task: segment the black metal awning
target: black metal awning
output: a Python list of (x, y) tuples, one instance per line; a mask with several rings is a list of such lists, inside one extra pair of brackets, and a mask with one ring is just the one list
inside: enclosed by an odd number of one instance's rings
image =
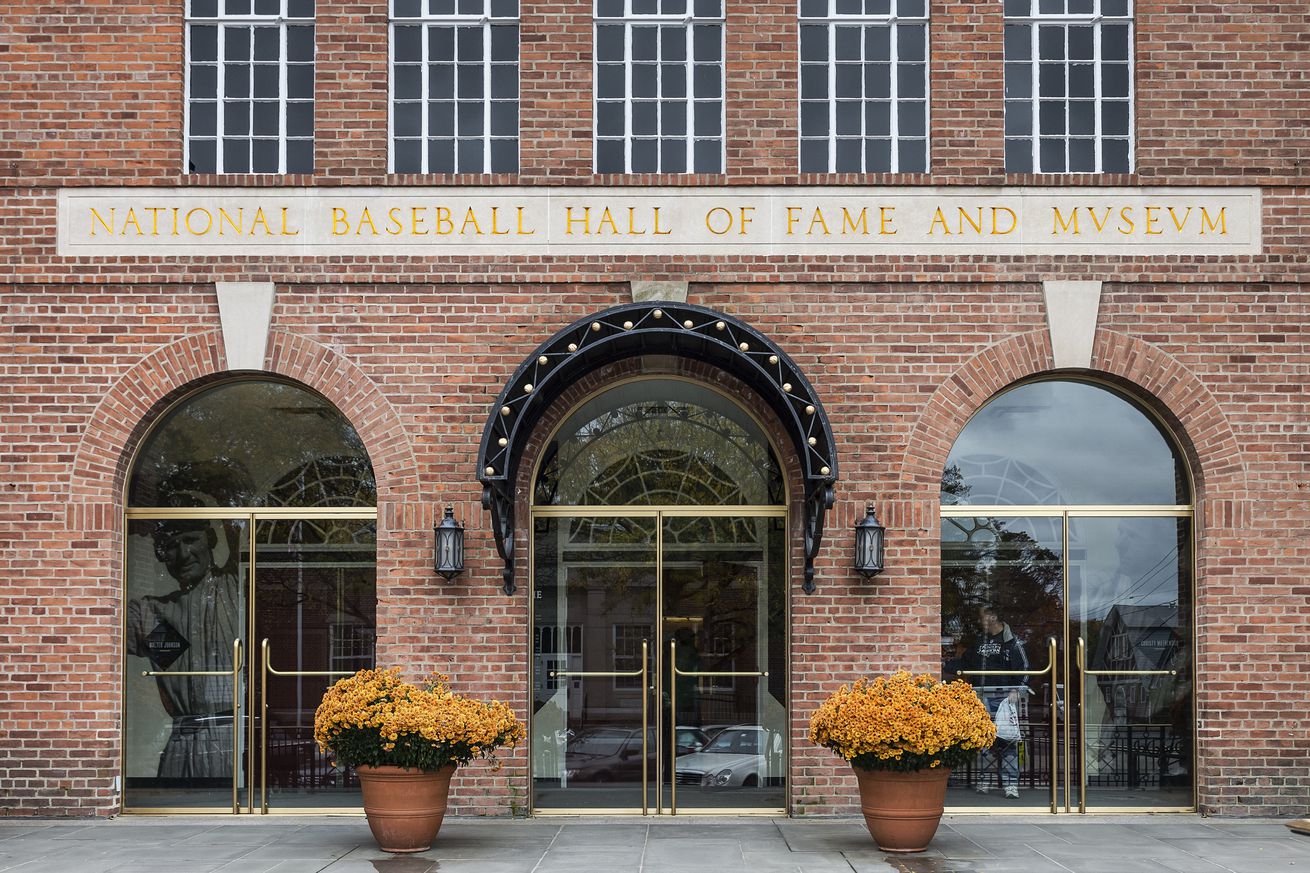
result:
[(822, 542), (824, 515), (833, 504), (838, 463), (830, 423), (812, 387), (787, 354), (760, 332), (732, 317), (701, 306), (660, 301), (620, 305), (581, 320), (553, 335), (519, 366), (502, 391), (485, 425), (479, 452), (479, 480), (483, 486), (482, 504), (491, 514), (496, 547), (504, 562), (504, 590), (508, 594), (515, 592), (513, 560), (515, 528), (515, 484), (524, 450), (540, 417), (572, 384), (596, 369), (621, 360), (648, 355), (670, 355), (699, 361), (726, 371), (752, 388), (768, 405), (788, 435), (800, 465), (804, 486), (805, 592), (813, 592), (813, 563)]

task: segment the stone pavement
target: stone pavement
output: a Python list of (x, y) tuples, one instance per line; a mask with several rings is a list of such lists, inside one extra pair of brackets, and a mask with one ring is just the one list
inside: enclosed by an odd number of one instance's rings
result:
[(207, 816), (127, 817), (106, 821), (0, 819), (0, 871), (31, 873), (345, 873), (976, 873), (1135, 873), (1146, 870), (1173, 873), (1272, 873), (1310, 870), (1310, 837), (1291, 833), (1281, 821), (1133, 815), (1129, 816), (947, 816), (927, 854), (893, 857), (874, 848), (859, 818), (782, 819), (714, 817), (639, 819), (623, 818), (448, 819), (431, 851), (406, 857), (378, 851), (361, 817), (225, 817)]

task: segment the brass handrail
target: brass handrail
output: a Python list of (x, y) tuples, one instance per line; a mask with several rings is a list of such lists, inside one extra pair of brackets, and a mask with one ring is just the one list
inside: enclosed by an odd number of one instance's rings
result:
[(1177, 670), (1088, 670), (1085, 664), (1085, 641), (1081, 636), (1077, 639), (1076, 656), (1076, 663), (1079, 673), (1078, 739), (1080, 744), (1079, 753), (1079, 813), (1086, 814), (1086, 762), (1085, 681), (1086, 676), (1118, 676), (1177, 675)]
[(1055, 669), (1058, 647), (1056, 638), (1052, 635), (1048, 640), (1048, 665), (1040, 671), (1025, 670), (1011, 671), (994, 670), (990, 671), (958, 671), (957, 676), (1036, 676), (1051, 675), (1049, 704), (1051, 736), (1050, 740), (1051, 766), (1050, 810), (1052, 814), (1058, 813), (1057, 747), (1058, 729), (1058, 714), (1057, 673)]
[(351, 676), (353, 671), (280, 671), (271, 666), (269, 639), (265, 638), (261, 641), (262, 663), (260, 690), (260, 797), (261, 814), (268, 814), (267, 789), (268, 730), (267, 680), (269, 675), (288, 677), (319, 677), (326, 678)]
[(648, 749), (648, 704), (649, 694), (647, 686), (648, 660), (648, 639), (642, 639), (641, 668), (633, 671), (548, 671), (548, 678), (563, 677), (592, 678), (641, 676), (642, 717), (641, 734), (642, 762), (642, 816), (648, 815), (648, 764), (649, 760)]
[(710, 671), (683, 671), (678, 668), (676, 662), (676, 641), (672, 639), (669, 641), (670, 653), (670, 663), (673, 677), (670, 698), (670, 757), (669, 761), (670, 777), (670, 815), (677, 815), (676, 795), (677, 775), (676, 761), (677, 739), (676, 697), (676, 685), (677, 677), (768, 677), (768, 671), (758, 672)]
[(238, 790), (239, 780), (239, 759), (237, 753), (237, 742), (240, 719), (240, 686), (239, 675), (243, 665), (243, 651), (242, 642), (239, 638), (233, 641), (233, 666), (231, 670), (219, 671), (142, 671), (142, 677), (160, 677), (171, 676), (175, 677), (230, 676), (233, 680), (232, 745), (231, 754), (233, 775), (232, 780), (232, 812), (237, 815), (240, 811)]

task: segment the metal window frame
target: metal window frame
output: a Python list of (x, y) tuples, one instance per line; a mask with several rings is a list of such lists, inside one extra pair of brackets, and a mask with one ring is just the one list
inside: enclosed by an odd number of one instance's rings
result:
[[(593, 83), (599, 82), (600, 64), (595, 50), (600, 26), (622, 26), (624, 31), (623, 67), (624, 71), (624, 132), (621, 138), (624, 145), (623, 174), (653, 172), (632, 170), (633, 123), (632, 52), (632, 30), (634, 26), (653, 26), (659, 28), (681, 25), (684, 29), (686, 57), (683, 62), (686, 72), (686, 93), (682, 100), (686, 108), (684, 171), (668, 171), (663, 168), (659, 141), (672, 138), (663, 134), (663, 82), (660, 68), (667, 62), (656, 59), (656, 97), (657, 129), (654, 137), (657, 143), (656, 173), (687, 175), (699, 173), (695, 166), (695, 146), (696, 142), (695, 111), (697, 105), (713, 102), (710, 98), (697, 100), (695, 93), (694, 27), (698, 24), (717, 24), (719, 28), (719, 54), (717, 64), (720, 76), (719, 97), (719, 132), (716, 138), (719, 148), (719, 174), (726, 171), (726, 9), (721, 3), (719, 16), (698, 16), (694, 14), (694, 0), (688, 0), (686, 12), (681, 14), (653, 13), (633, 13), (631, 0), (625, 0), (623, 17), (599, 16), (597, 0), (592, 1)], [(593, 172), (599, 173), (599, 146), (602, 141), (613, 142), (621, 137), (600, 137), (597, 124), (593, 122)], [(593, 119), (598, 119), (600, 102), (597, 88), (593, 85)]]
[[(408, 172), (396, 170), (395, 150), (397, 138), (395, 130), (397, 100), (395, 96), (396, 63), (395, 48), (397, 26), (415, 26), (421, 29), (421, 56), (418, 64), (421, 70), (420, 115), (420, 133), (418, 137), (403, 137), (407, 141), (420, 142), (420, 173), (444, 172), (431, 169), (429, 148), (432, 142), (447, 139), (429, 134), (429, 108), (431, 99), (428, 71), (434, 62), (429, 44), (432, 27), (444, 27), (455, 31), (460, 27), (480, 26), (482, 32), (483, 122), (481, 167), (477, 169), (463, 168), (459, 161), (459, 141), (474, 138), (460, 136), (457, 85), (461, 62), (457, 56), (441, 61), (454, 67), (456, 93), (452, 94), (454, 111), (452, 143), (454, 154), (453, 173), (488, 174), (517, 171), (517, 162), (515, 171), (499, 170), (493, 166), (492, 142), (511, 140), (515, 143), (517, 157), (521, 112), (517, 112), (514, 136), (493, 136), (491, 127), (493, 100), (491, 94), (493, 62), (491, 48), (493, 27), (514, 26), (518, 32), (521, 47), (521, 2), (515, 16), (493, 16), (491, 12), (492, 0), (482, 0), (482, 11), (477, 14), (438, 14), (421, 13), (417, 16), (399, 16), (395, 14), (394, 0), (388, 0), (388, 113), (387, 162), (389, 173)], [(516, 51), (514, 63), (516, 71), (520, 70), (520, 52)], [(521, 108), (521, 95), (514, 101)], [(454, 40), (457, 49), (457, 33)]]
[[(924, 2), (924, 14), (920, 16), (899, 15), (899, 3), (894, 0), (890, 5), (891, 11), (886, 15), (843, 13), (836, 13), (836, 0), (827, 0), (827, 13), (823, 16), (805, 16), (797, 11), (798, 66), (819, 64), (800, 57), (800, 28), (807, 26), (824, 26), (827, 34), (828, 106), (827, 173), (851, 172), (868, 173), (900, 173), (900, 154), (902, 142), (917, 141), (919, 137), (907, 138), (900, 133), (899, 114), (900, 105), (898, 38), (900, 25), (922, 25), (924, 29), (925, 55), (924, 64), (924, 87), (925, 125), (923, 138), (925, 153), (924, 173), (932, 172), (931, 131), (931, 66), (932, 62), (931, 21), (929, 2)], [(865, 144), (870, 138), (865, 110), (870, 101), (861, 84), (860, 134), (856, 137), (839, 137), (837, 133), (836, 56), (836, 34), (838, 26), (886, 27), (890, 33), (889, 44), (889, 135), (891, 143), (889, 170), (869, 169)], [(861, 143), (859, 171), (846, 171), (837, 169), (837, 140), (853, 138)], [(804, 136), (802, 113), (804, 105), (800, 98), (798, 81), (797, 108), (797, 163), (799, 168), (801, 144), (806, 141), (818, 141), (826, 137)], [(862, 39), (860, 64), (861, 70), (869, 64)]]
[[(1019, 24), (1029, 26), (1030, 56), (1027, 62), (1003, 59), (1005, 73), (1012, 67), (1026, 67), (1030, 85), (1029, 103), (1031, 115), (1029, 143), (1032, 173), (1070, 175), (1111, 172), (1104, 168), (1104, 145), (1107, 139), (1126, 140), (1128, 147), (1128, 165), (1126, 170), (1113, 172), (1136, 173), (1135, 154), (1136, 139), (1135, 84), (1135, 0), (1128, 0), (1126, 16), (1107, 16), (1102, 13), (1102, 0), (1096, 0), (1092, 14), (1051, 14), (1005, 15), (1004, 25)], [(1094, 170), (1068, 170), (1072, 139), (1087, 139), (1083, 136), (1074, 137), (1070, 132), (1070, 110), (1073, 100), (1068, 93), (1069, 72), (1072, 65), (1069, 56), (1069, 30), (1070, 26), (1091, 26), (1093, 35), (1094, 97), (1079, 98), (1079, 102), (1092, 102), (1094, 112)], [(1041, 162), (1040, 112), (1042, 101), (1040, 93), (1040, 69), (1043, 62), (1039, 50), (1039, 27), (1061, 27), (1064, 51), (1058, 62), (1063, 66), (1066, 85), (1064, 97), (1059, 100), (1064, 106), (1064, 134), (1048, 138), (1062, 141), (1065, 170), (1044, 169)], [(1124, 25), (1128, 28), (1128, 47), (1126, 63), (1128, 72), (1128, 131), (1126, 137), (1108, 136), (1104, 133), (1103, 112), (1106, 99), (1103, 94), (1103, 63), (1102, 30), (1103, 24)], [(1005, 136), (1006, 141), (1018, 140), (1022, 137)], [(1002, 99), (1005, 104), (1024, 101), (1011, 101)], [(1056, 102), (1054, 97), (1046, 102)]]
[[(260, 14), (226, 15), (222, 12), (223, 2), (219, 0), (219, 13), (211, 17), (192, 16), (192, 0), (187, 0), (184, 18), (184, 50), (183, 173), (193, 174), (188, 162), (193, 141), (207, 141), (208, 137), (191, 137), (190, 122), (193, 99), (190, 92), (193, 61), (191, 55), (193, 26), (211, 26), (216, 28), (216, 120), (214, 137), (215, 147), (215, 174), (268, 175), (287, 175), (287, 147), (289, 139), (311, 143), (311, 173), (314, 136), (313, 128), (308, 137), (289, 137), (287, 122), (288, 101), (287, 84), (290, 62), (288, 58), (288, 26), (308, 26), (314, 29), (314, 58), (308, 62), (293, 62), (298, 66), (309, 66), (316, 77), (317, 45), (316, 17), (291, 17), (288, 11), (289, 0), (279, 0), (279, 12), (275, 14)], [(257, 138), (253, 131), (255, 60), (253, 53), (255, 29), (277, 27), (279, 36), (278, 73), (279, 77), (278, 110), (279, 117), (277, 170), (257, 171), (253, 169), (253, 145)], [(249, 31), (251, 39), (251, 56), (248, 62), (251, 71), (249, 96), (245, 98), (229, 98), (226, 93), (225, 39), (229, 27), (241, 27)], [(250, 109), (250, 132), (239, 137), (250, 146), (251, 158), (245, 171), (234, 171), (227, 168), (225, 162), (224, 108), (230, 103), (245, 103)], [(309, 101), (311, 108), (316, 101), (312, 96)]]

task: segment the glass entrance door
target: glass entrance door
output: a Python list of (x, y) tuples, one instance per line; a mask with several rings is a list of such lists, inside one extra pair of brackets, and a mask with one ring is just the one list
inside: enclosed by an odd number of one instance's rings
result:
[(1193, 806), (1191, 663), (1190, 513), (1163, 509), (1135, 515), (1113, 510), (1069, 510), (1016, 516), (984, 515), (953, 507), (942, 511), (943, 677), (971, 681), (998, 725), (998, 741), (969, 767), (952, 774), (947, 805), (963, 808), (1064, 812), (1183, 810)]
[(785, 520), (782, 511), (716, 513), (702, 509), (681, 508), (664, 510), (626, 509), (611, 515), (538, 510), (533, 527), (533, 702), (532, 739), (533, 806), (538, 811), (578, 811), (656, 814), (712, 810), (781, 811), (785, 806)]

